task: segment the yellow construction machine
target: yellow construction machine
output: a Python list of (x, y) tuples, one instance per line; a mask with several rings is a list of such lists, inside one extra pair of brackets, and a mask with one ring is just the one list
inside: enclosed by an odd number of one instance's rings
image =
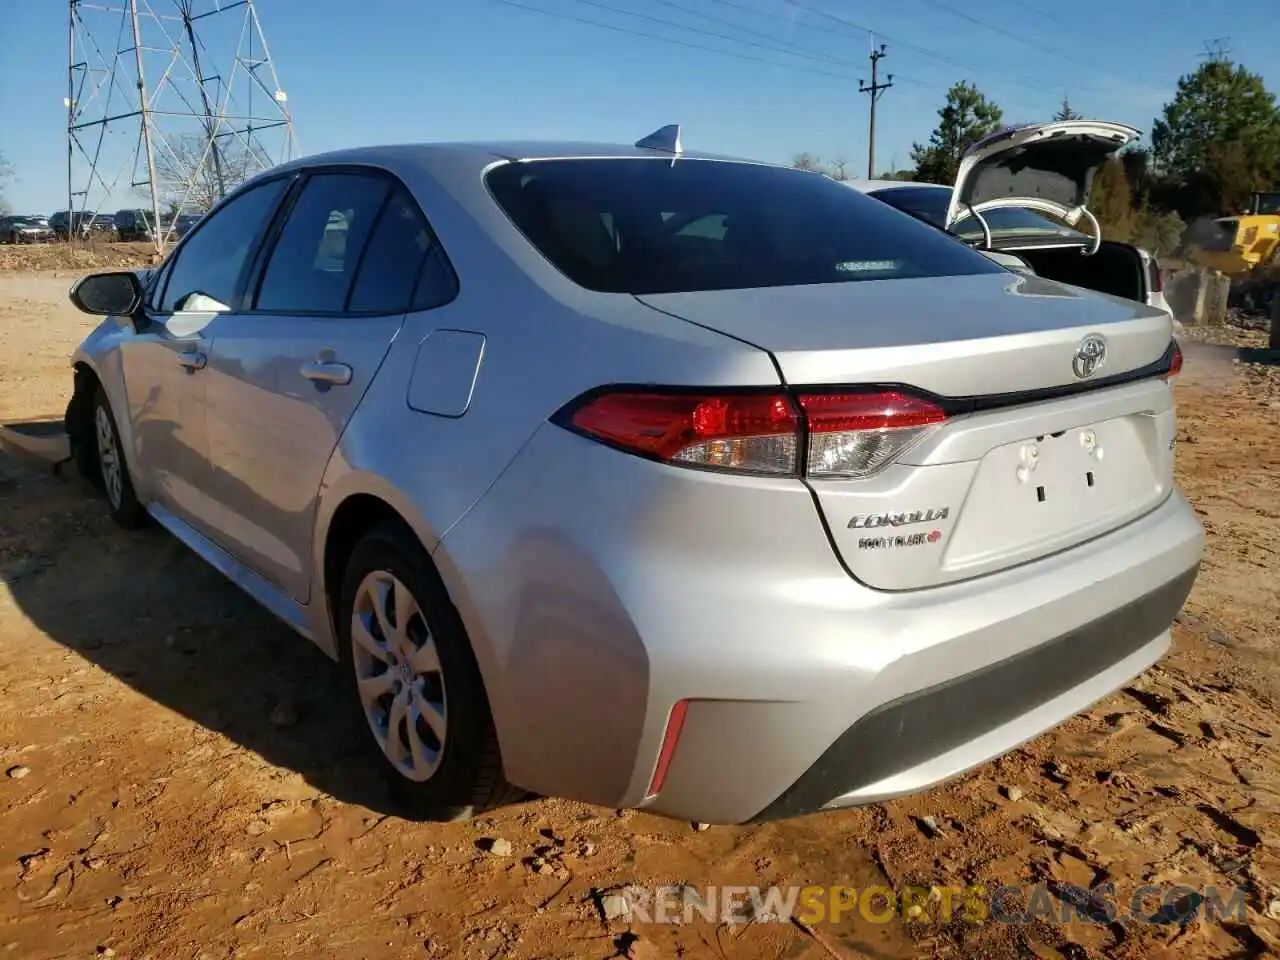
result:
[(1232, 278), (1242, 278), (1261, 268), (1280, 265), (1280, 191), (1253, 194), (1245, 214), (1216, 219), (1193, 239), (1189, 258), (1200, 265), (1215, 269)]

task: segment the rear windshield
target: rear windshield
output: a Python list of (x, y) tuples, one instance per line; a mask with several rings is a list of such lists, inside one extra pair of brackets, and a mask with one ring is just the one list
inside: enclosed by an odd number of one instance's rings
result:
[(953, 239), (818, 174), (756, 164), (686, 159), (616, 158), (512, 162), (491, 170), (486, 179), (491, 193), (519, 229), (546, 258), (578, 285), (601, 292), (647, 294), (998, 273), (1002, 269)]

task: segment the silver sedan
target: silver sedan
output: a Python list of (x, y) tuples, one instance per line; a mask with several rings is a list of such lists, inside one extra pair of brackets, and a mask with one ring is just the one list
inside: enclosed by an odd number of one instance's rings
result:
[(373, 762), (420, 817), (462, 818), (526, 791), (720, 824), (764, 820), (914, 793), (987, 761), (1088, 707), (1156, 662), (1199, 568), (1203, 530), (1173, 482), (1173, 381), (1182, 363), (1167, 314), (1142, 304), (1010, 271), (937, 229), (817, 174), (683, 151), (677, 130), (666, 128), (632, 146), (556, 143), (410, 145), (348, 150), (282, 165), (245, 184), (193, 227), (158, 271), (96, 274), (75, 285), (72, 301), (105, 319), (77, 351), (67, 425), (80, 469), (100, 482), (113, 516), (127, 527), (154, 520), (341, 664)]

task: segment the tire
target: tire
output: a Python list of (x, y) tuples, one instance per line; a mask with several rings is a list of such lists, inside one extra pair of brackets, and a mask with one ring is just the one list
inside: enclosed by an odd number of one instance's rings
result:
[(86, 437), (86, 444), (92, 441), (92, 448), (82, 452), (79, 465), (106, 496), (112, 518), (124, 529), (136, 529), (144, 525), (147, 517), (145, 509), (137, 499), (124, 456), (116, 421), (104, 390), (98, 385), (93, 400), (91, 423), (92, 440)]
[[(342, 584), (336, 632), (351, 712), (360, 726), (362, 739), (406, 818), (437, 821), (462, 821), (520, 798), (524, 793), (506, 783), (495, 728), (480, 672), (462, 623), (435, 568), (416, 538), (399, 524), (384, 524), (364, 536), (353, 549)], [(389, 643), (375, 610), (381, 604), (393, 640)], [(409, 614), (402, 634), (393, 612), (398, 607)], [(406, 649), (417, 650), (419, 663), (399, 654)], [(416, 751), (407, 738), (411, 729), (417, 737)], [(363, 627), (353, 641), (357, 617)]]

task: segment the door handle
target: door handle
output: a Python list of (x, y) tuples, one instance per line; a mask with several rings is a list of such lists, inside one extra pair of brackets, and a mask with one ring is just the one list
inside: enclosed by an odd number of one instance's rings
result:
[(177, 353), (178, 364), (190, 370), (197, 370), (205, 368), (207, 361), (206, 355), (202, 352), (195, 350)]
[(347, 385), (352, 381), (353, 371), (351, 367), (344, 363), (328, 360), (318, 360), (304, 364), (301, 369), (302, 375), (308, 379), (318, 383), (322, 383), (334, 385)]

